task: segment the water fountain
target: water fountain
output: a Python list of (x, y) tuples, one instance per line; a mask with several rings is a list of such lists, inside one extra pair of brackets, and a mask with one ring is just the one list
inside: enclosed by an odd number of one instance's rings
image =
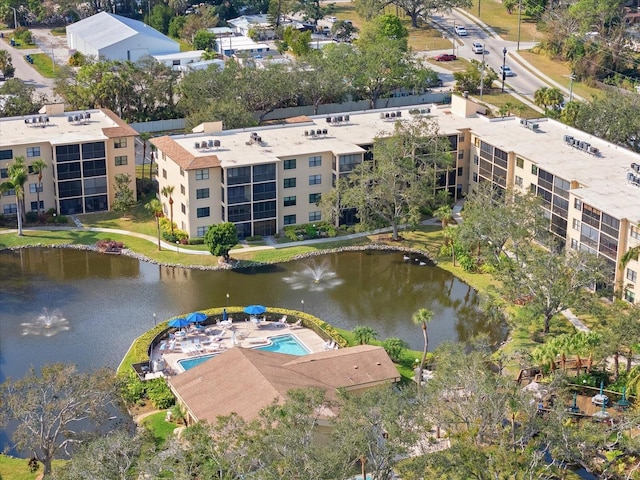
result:
[(302, 271), (293, 272), (290, 276), (283, 277), (283, 280), (290, 285), (292, 290), (322, 291), (326, 289), (335, 287), (343, 283), (343, 280), (337, 277), (337, 273), (331, 270), (328, 261), (324, 260), (320, 262), (315, 261), (306, 265)]
[(22, 335), (40, 335), (50, 337), (60, 332), (69, 330), (69, 324), (67, 319), (63, 317), (60, 311), (56, 309), (51, 312), (45, 307), (34, 322), (30, 322), (20, 323), (23, 328)]

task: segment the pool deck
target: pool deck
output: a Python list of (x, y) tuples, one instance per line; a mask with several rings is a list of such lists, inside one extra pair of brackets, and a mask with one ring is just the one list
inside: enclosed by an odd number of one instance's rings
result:
[[(236, 346), (247, 348), (253, 348), (268, 345), (270, 337), (286, 334), (292, 334), (313, 353), (324, 351), (326, 342), (312, 330), (291, 324), (283, 325), (276, 322), (261, 322), (259, 325), (249, 321), (234, 321), (228, 326), (223, 326), (219, 324), (208, 326), (201, 332), (188, 332), (184, 337), (176, 338), (173, 350), (168, 348), (171, 341), (168, 337), (161, 340), (152, 350), (151, 362), (163, 359), (165, 363), (164, 372), (151, 373), (147, 374), (147, 378), (155, 378), (167, 375), (176, 375), (182, 373), (183, 369), (178, 363), (181, 359), (192, 358), (219, 353)], [(164, 347), (161, 351), (161, 346), (164, 341)]]

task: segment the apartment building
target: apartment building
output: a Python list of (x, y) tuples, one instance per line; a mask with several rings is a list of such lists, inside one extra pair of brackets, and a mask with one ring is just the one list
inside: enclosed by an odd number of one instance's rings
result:
[[(41, 184), (30, 167), (28, 181), (24, 186), (26, 211), (38, 211), (37, 199), (39, 190), (40, 210), (54, 209), (62, 215), (67, 215), (109, 210), (114, 200), (114, 177), (119, 174), (129, 174), (132, 180), (130, 187), (135, 193), (135, 140), (138, 133), (110, 110), (100, 109), (65, 113), (63, 104), (45, 106), (42, 114), (0, 119), (0, 183), (8, 179), (8, 166), (19, 156), (23, 156), (28, 167), (39, 158), (48, 165), (43, 171)], [(10, 191), (0, 196), (0, 212), (6, 215), (14, 215), (18, 212), (15, 192)]]
[[(623, 270), (619, 260), (629, 248), (640, 245), (640, 155), (549, 119), (526, 121), (513, 117), (491, 119), (482, 114), (483, 108), (469, 100), (454, 95), (451, 106), (422, 105), (417, 107), (291, 118), (284, 124), (248, 129), (222, 131), (219, 123), (201, 124), (193, 134), (160, 137), (152, 140), (158, 151), (159, 185), (174, 185), (174, 222), (191, 236), (202, 237), (211, 224), (227, 221), (236, 223), (240, 237), (275, 234), (288, 225), (305, 224), (323, 220), (319, 205), (320, 196), (332, 190), (340, 176), (348, 174), (358, 163), (371, 158), (371, 148), (376, 137), (390, 134), (396, 121), (411, 121), (410, 111), (437, 119), (441, 133), (450, 139), (454, 164), (438, 174), (436, 189), (446, 189), (457, 200), (482, 182), (491, 182), (495, 186), (533, 193), (541, 197), (550, 229), (567, 247), (597, 253), (609, 263), (617, 288), (622, 288), (627, 301), (635, 302), (640, 293), (637, 280), (640, 262), (632, 260)], [(164, 209), (168, 213), (168, 198), (162, 198)], [(351, 223), (346, 211), (341, 222)]]

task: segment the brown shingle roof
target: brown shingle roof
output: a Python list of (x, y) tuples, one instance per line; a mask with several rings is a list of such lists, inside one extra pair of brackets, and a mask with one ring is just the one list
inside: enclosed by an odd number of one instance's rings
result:
[(211, 155), (195, 156), (176, 142), (169, 136), (164, 136), (151, 139), (150, 142), (177, 164), (184, 170), (192, 170), (206, 168), (216, 167), (220, 166), (220, 161), (216, 155)]
[(103, 128), (103, 134), (109, 138), (117, 138), (131, 136), (137, 136), (138, 132), (125, 122), (113, 112), (109, 109), (103, 108), (101, 110), (104, 114), (118, 125), (117, 127), (109, 127)]
[(324, 389), (329, 399), (334, 399), (338, 388), (357, 389), (384, 382), (399, 381), (399, 374), (382, 347), (365, 345), (355, 347), (312, 354), (300, 357), (265, 351), (235, 347), (183, 373), (169, 379), (170, 387), (196, 419), (214, 423), (218, 417), (234, 412), (249, 421), (257, 417), (259, 411), (274, 401), (283, 401), (288, 391), (294, 388), (317, 387)]

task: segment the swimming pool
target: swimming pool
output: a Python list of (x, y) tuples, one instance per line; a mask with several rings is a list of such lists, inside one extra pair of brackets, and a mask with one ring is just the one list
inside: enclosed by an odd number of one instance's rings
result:
[[(257, 347), (255, 349), (300, 356), (309, 354), (310, 350), (298, 340), (296, 336), (291, 334), (285, 334), (267, 338), (271, 343), (268, 345)], [(216, 356), (218, 354), (210, 354), (192, 358), (188, 358), (180, 360), (177, 362), (184, 371), (188, 370)]]
[(300, 356), (309, 354), (310, 352), (308, 348), (299, 341), (295, 335), (289, 334), (286, 334), (268, 338), (271, 342), (271, 344), (256, 348), (259, 350), (269, 351), (274, 352)]

